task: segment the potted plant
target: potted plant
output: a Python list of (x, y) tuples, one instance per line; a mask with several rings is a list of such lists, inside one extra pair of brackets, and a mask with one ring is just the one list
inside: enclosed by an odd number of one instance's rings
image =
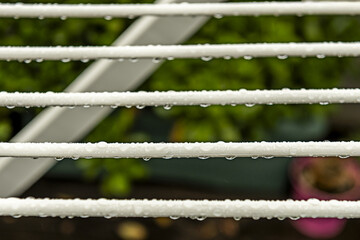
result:
[[(295, 158), (291, 164), (290, 169), (290, 179), (292, 186), (292, 198), (299, 200), (303, 200), (313, 198), (324, 200), (338, 199), (339, 200), (356, 200), (360, 198), (360, 169), (356, 160), (352, 158)], [(300, 232), (305, 235), (314, 238), (331, 238), (339, 234), (345, 226), (346, 220), (334, 218), (320, 218), (316, 219), (310, 218), (303, 218), (292, 222), (293, 226)]]

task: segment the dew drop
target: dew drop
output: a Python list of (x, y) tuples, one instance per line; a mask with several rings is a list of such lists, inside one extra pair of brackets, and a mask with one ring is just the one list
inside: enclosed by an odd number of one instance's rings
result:
[(181, 217), (177, 216), (169, 216), (170, 219), (175, 220), (179, 219)]
[(210, 56), (205, 56), (201, 57), (201, 60), (205, 61), (208, 62), (206, 61), (211, 61), (212, 59), (212, 57)]
[(296, 221), (294, 220), (299, 220), (301, 218), (297, 216), (295, 217), (296, 216), (292, 216), (288, 218), (291, 218), (289, 219)]
[(6, 108), (11, 109), (15, 108), (15, 106), (11, 105), (7, 105)]
[(105, 16), (104, 19), (110, 21), (108, 20), (112, 20), (112, 16)]
[(222, 14), (214, 14), (214, 16), (216, 19), (220, 19), (224, 17), (223, 16)]
[(107, 143), (105, 141), (101, 141), (97, 143), (97, 146), (100, 148), (106, 148), (107, 147)]
[(55, 160), (57, 161), (61, 161), (65, 158), (61, 157), (56, 157)]
[(324, 59), (325, 57), (325, 55), (323, 54), (318, 54), (315, 56), (319, 59)]
[(61, 16), (60, 19), (62, 20), (66, 20), (67, 18), (67, 16)]
[(228, 55), (223, 57), (225, 61), (226, 60), (230, 60), (231, 58), (232, 57)]
[(39, 21), (40, 20), (43, 20), (44, 18), (44, 16), (38, 16)]
[(244, 105), (247, 107), (252, 107), (256, 105), (252, 103), (248, 103)]
[(286, 55), (278, 55), (277, 58), (281, 60), (284, 60), (288, 58), (288, 56)]
[(42, 58), (38, 58), (35, 60), (38, 64), (39, 63), (43, 62), (43, 59)]
[(139, 62), (138, 61), (138, 59), (136, 58), (130, 58), (129, 61), (133, 63)]
[(205, 160), (209, 158), (208, 156), (199, 156), (198, 158), (202, 160)]
[(243, 57), (245, 60), (249, 60), (253, 59), (253, 57), (248, 55), (247, 55)]
[(14, 218), (19, 218), (23, 216), (19, 214), (13, 214), (15, 215), (10, 215)]
[(84, 58), (80, 60), (81, 62), (85, 63), (89, 62), (89, 59), (85, 58)]
[(345, 159), (351, 157), (348, 155), (339, 155), (339, 158)]
[(328, 105), (330, 103), (328, 102), (319, 102), (320, 105)]
[(70, 62), (70, 59), (69, 58), (65, 58), (61, 60), (61, 62), (66, 63)]
[(201, 221), (205, 220), (207, 218), (204, 216), (198, 216), (197, 215), (196, 220)]
[(240, 221), (241, 219), (241, 217), (234, 216), (236, 217), (232, 218), (236, 221)]
[(200, 104), (200, 107), (205, 107), (203, 108), (208, 107), (210, 106), (210, 104), (206, 104), (202, 103), (204, 104)]
[(150, 157), (143, 157), (144, 162), (145, 161), (148, 161), (152, 158)]
[(227, 160), (233, 160), (237, 157), (235, 156), (228, 156), (224, 158)]
[(116, 105), (113, 105), (109, 106), (113, 109), (115, 109), (119, 107)]
[(24, 63), (28, 64), (32, 62), (32, 60), (30, 59), (26, 59), (25, 58)]
[(136, 108), (139, 109), (144, 109), (146, 107), (143, 105), (136, 105)]
[(167, 60), (171, 61), (174, 60), (174, 57), (167, 57)]
[(164, 108), (165, 110), (169, 110), (173, 107), (170, 105), (164, 105), (163, 109)]
[(159, 58), (153, 58), (152, 61), (153, 63), (157, 63), (161, 62), (161, 59)]

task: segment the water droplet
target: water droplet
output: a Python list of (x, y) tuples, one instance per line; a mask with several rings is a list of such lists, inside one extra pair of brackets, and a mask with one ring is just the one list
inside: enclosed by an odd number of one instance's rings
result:
[(226, 60), (230, 60), (232, 57), (228, 55), (223, 57), (225, 61)]
[(136, 108), (139, 109), (144, 109), (146, 107), (143, 105), (136, 105)]
[(249, 60), (253, 59), (253, 57), (248, 55), (247, 55), (243, 57), (245, 60)]
[(319, 59), (324, 59), (326, 56), (323, 54), (318, 54), (315, 56)]
[(207, 218), (204, 216), (198, 216), (197, 215), (196, 220), (201, 221), (205, 220)]
[(90, 108), (90, 105), (83, 105), (84, 108)]
[(145, 161), (148, 161), (152, 158), (150, 157), (143, 157), (144, 162)]
[(80, 158), (78, 156), (75, 156), (71, 157), (71, 158), (76, 161), (77, 160)]
[(328, 105), (330, 103), (328, 102), (319, 102), (320, 105)]
[(266, 159), (271, 159), (275, 156), (262, 156)]
[(66, 20), (67, 18), (67, 16), (61, 16), (60, 19), (62, 20)]
[(63, 157), (56, 157), (55, 159), (56, 161), (60, 161), (64, 159)]
[(159, 63), (161, 60), (161, 58), (153, 58), (152, 61), (154, 63)]
[(6, 108), (11, 109), (15, 108), (15, 106), (11, 105), (7, 105)]
[(277, 217), (278, 220), (283, 221), (285, 218), (286, 217)]
[(39, 63), (43, 62), (43, 59), (42, 58), (38, 58), (35, 60), (38, 64)]
[(69, 58), (65, 58), (61, 60), (61, 62), (66, 63), (70, 62), (70, 59)]
[(100, 148), (106, 148), (107, 146), (107, 142), (103, 141), (101, 141), (97, 143), (97, 146)]
[(134, 19), (136, 17), (133, 15), (128, 15), (128, 19)]
[(348, 155), (339, 155), (339, 158), (345, 159), (351, 157)]
[(296, 220), (300, 219), (300, 217), (296, 216), (293, 216), (289, 217), (290, 219), (295, 221)]
[(284, 60), (288, 58), (288, 56), (286, 55), (278, 55), (277, 58), (281, 60)]
[(108, 20), (112, 20), (112, 16), (105, 16), (104, 19), (110, 21)]
[(237, 157), (235, 156), (228, 156), (224, 158), (227, 160), (233, 160)]
[(129, 109), (133, 106), (129, 105), (125, 105), (126, 106), (124, 107)]
[(248, 107), (252, 107), (256, 105), (252, 103), (251, 103), (246, 103), (245, 106)]
[(134, 63), (138, 62), (138, 58), (130, 58), (129, 61), (133, 63)]
[(167, 57), (167, 60), (171, 61), (174, 60), (174, 57)]
[(241, 217), (235, 216), (233, 219), (236, 221), (240, 221), (241, 219)]
[(38, 16), (39, 21), (40, 20), (43, 20), (44, 18), (44, 16)]
[(14, 218), (19, 218), (23, 216), (19, 214), (13, 214), (15, 215), (10, 215)]
[(201, 60), (206, 61), (211, 61), (212, 59), (212, 57), (210, 56), (205, 56), (201, 57)]
[(113, 105), (109, 106), (113, 109), (115, 109), (119, 107), (116, 105)]
[(174, 156), (170, 155), (165, 155), (167, 156), (163, 156), (163, 159), (167, 159), (167, 160), (172, 158)]
[(251, 158), (255, 160), (259, 158), (258, 156), (252, 156)]
[(210, 158), (207, 156), (200, 156), (197, 158), (204, 160)]
[(85, 63), (89, 62), (89, 59), (85, 58), (84, 58), (80, 60), (81, 62)]
[(32, 60), (30, 59), (26, 59), (25, 58), (24, 63), (28, 64), (32, 62)]
[(205, 107), (203, 108), (208, 107), (210, 106), (210, 104), (206, 104), (202, 103), (204, 104), (200, 104), (200, 107)]
[(172, 107), (172, 105), (164, 105), (163, 109), (164, 108), (166, 110), (170, 110)]
[(224, 17), (223, 16), (222, 14), (214, 14), (214, 16), (216, 19), (220, 19)]
[(175, 220), (179, 219), (181, 217), (177, 216), (169, 216), (170, 219)]
[(261, 218), (257, 216), (253, 216), (252, 219), (255, 220), (259, 220)]

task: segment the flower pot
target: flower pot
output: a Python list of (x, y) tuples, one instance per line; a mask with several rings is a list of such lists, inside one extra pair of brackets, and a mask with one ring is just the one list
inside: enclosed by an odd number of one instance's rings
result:
[[(333, 199), (344, 200), (358, 200), (360, 197), (360, 169), (355, 159), (349, 158), (345, 159), (315, 158), (295, 158), (290, 167), (290, 179), (292, 186), (292, 198), (298, 200), (305, 200), (311, 198), (315, 198), (321, 200), (329, 200)], [(331, 238), (339, 234), (345, 226), (346, 220), (344, 219), (330, 218), (319, 218), (315, 219), (311, 218), (303, 218), (292, 222), (293, 226), (300, 232), (305, 235), (314, 238)], [(318, 161), (336, 161), (336, 171), (340, 172), (337, 177), (338, 179), (331, 178), (323, 179), (324, 184), (340, 185), (340, 190), (335, 192), (325, 191), (311, 181), (312, 179), (306, 176), (306, 171), (317, 171), (319, 163)]]

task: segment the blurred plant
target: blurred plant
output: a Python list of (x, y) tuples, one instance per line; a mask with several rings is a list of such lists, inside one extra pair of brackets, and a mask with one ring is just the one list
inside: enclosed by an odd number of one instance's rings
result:
[[(360, 72), (352, 58), (289, 58), (285, 60), (270, 58), (249, 60), (237, 59), (228, 60), (218, 59), (205, 62), (201, 60), (180, 60), (168, 61), (146, 82), (141, 86), (141, 90), (206, 90), (225, 89), (326, 88), (337, 87), (342, 76), (354, 77)], [(326, 114), (333, 108), (316, 105), (303, 105), (295, 107), (281, 106), (258, 106), (248, 107), (242, 106), (232, 107), (212, 106), (207, 108), (187, 107), (175, 107), (168, 111), (161, 108), (152, 108), (140, 111), (136, 109), (120, 109), (101, 123), (84, 141), (128, 142), (135, 141), (157, 141), (148, 130), (139, 128), (137, 122), (147, 114), (155, 116), (156, 121), (167, 119), (171, 129), (161, 141), (243, 141), (262, 140), (265, 132), (284, 117), (295, 118), (306, 118), (311, 114), (321, 115)], [(324, 17), (307, 16), (303, 17), (229, 17), (211, 20), (186, 44), (211, 43), (283, 42), (328, 41), (357, 41), (360, 31), (360, 20), (355, 17)], [(0, 19), (0, 45), (108, 45), (127, 27), (131, 20), (116, 19), (109, 21), (102, 19), (70, 19), (63, 21), (56, 19), (37, 20), (29, 19), (20, 20)], [(25, 64), (14, 62), (0, 62), (0, 88), (7, 91), (62, 91), (88, 64), (76, 62), (65, 63), (51, 62)], [(103, 191), (117, 195), (129, 193), (131, 180), (145, 177), (147, 173), (141, 161), (130, 159), (124, 160), (94, 159), (79, 161), (88, 177), (103, 176)], [(0, 137), (2, 141), (7, 140), (26, 124), (39, 110), (18, 109), (12, 110), (0, 109)], [(69, 1), (62, 3), (97, 3), (95, 0)], [(133, 1), (104, 1), (101, 3), (118, 2), (124, 3)], [(37, 0), (27, 2), (46, 2)], [(146, 0), (137, 2), (153, 2)]]

